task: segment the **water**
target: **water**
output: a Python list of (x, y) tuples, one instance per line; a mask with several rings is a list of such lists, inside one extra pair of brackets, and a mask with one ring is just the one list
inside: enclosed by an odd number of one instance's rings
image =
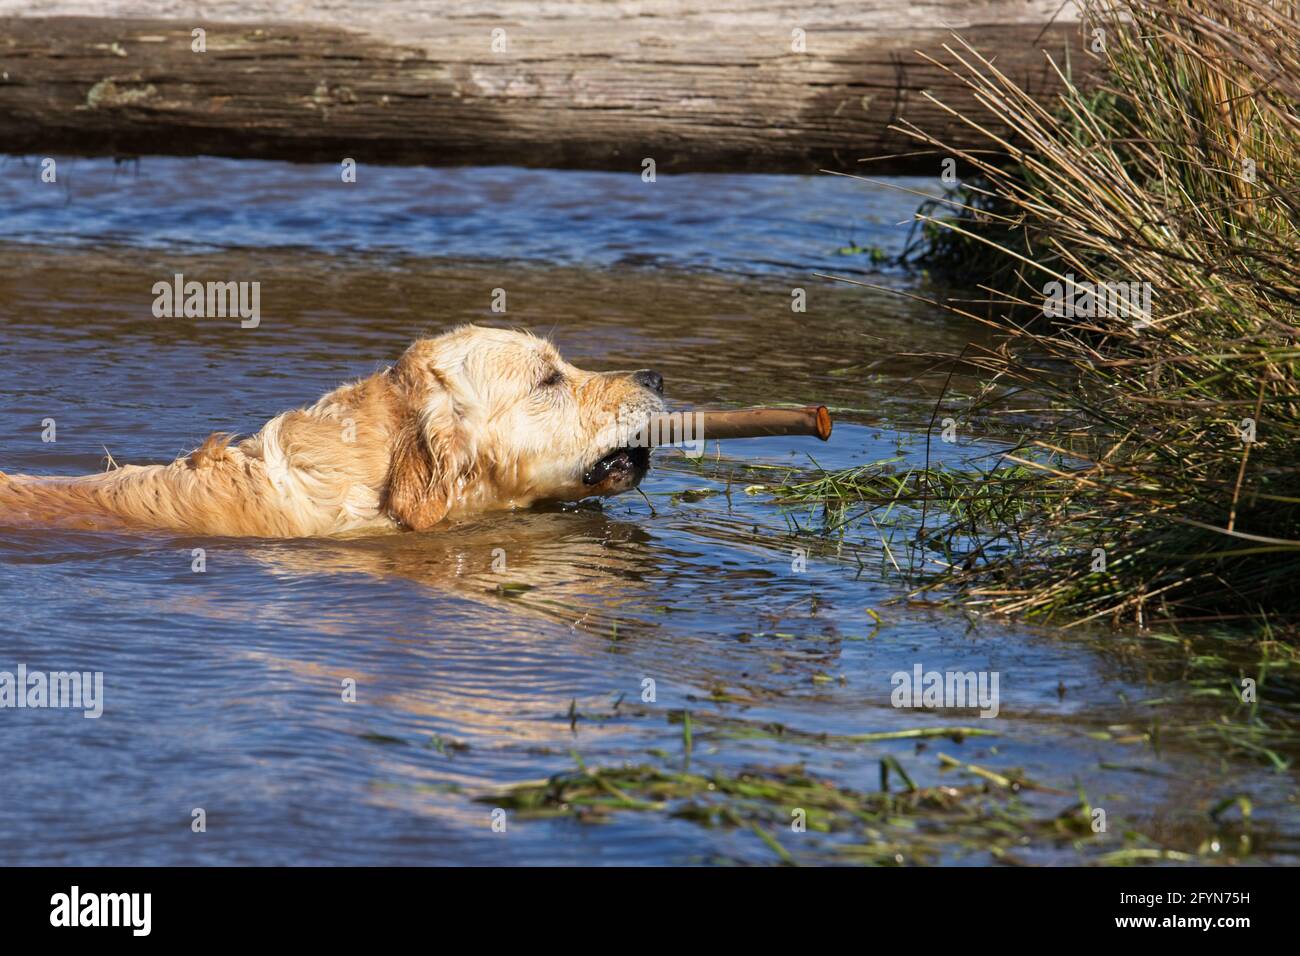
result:
[[(833, 440), (769, 439), (710, 447), (702, 463), (662, 453), (639, 494), (588, 505), (486, 516), (436, 533), (333, 540), (271, 541), (29, 531), (0, 526), (0, 669), (103, 671), (104, 716), (92, 721), (70, 710), (1, 710), (0, 863), (390, 864), (775, 862), (773, 850), (748, 827), (707, 826), (665, 810), (611, 812), (598, 824), (562, 816), (490, 826), (501, 790), (575, 767), (687, 766), (681, 712), (692, 713), (691, 771), (732, 773), (798, 766), (845, 789), (878, 790), (881, 757), (893, 756), (920, 787), (980, 779), (939, 768), (938, 752), (1001, 772), (1013, 767), (1056, 791), (1019, 794), (1025, 814), (1049, 819), (1072, 804), (1077, 784), (1109, 814), (1109, 833), (1072, 846), (1073, 834), (1035, 835), (1013, 845), (1018, 861), (1073, 864), (1125, 846), (1124, 829), (1149, 845), (1190, 852), (1228, 832), (1208, 814), (1222, 797), (1251, 797), (1258, 859), (1293, 861), (1297, 853), (1294, 777), (1189, 745), (1120, 742), (1149, 726), (1155, 697), (1186, 721), (1212, 716), (1162, 658), (1132, 640), (1008, 626), (905, 602), (874, 527), (821, 537), (817, 510), (778, 508), (764, 489), (788, 475), (888, 458), (918, 464), (948, 369), (927, 355), (960, 349), (975, 333), (919, 302), (814, 277), (828, 271), (906, 289), (911, 278), (835, 252), (850, 241), (897, 253), (914, 200), (833, 177), (639, 177), (512, 170), (367, 170), (355, 188), (332, 183), (333, 168), (216, 161), (60, 162), (61, 186), (40, 185), (35, 161), (9, 158), (0, 177), (1, 469), (65, 475), (172, 458), (217, 430), (251, 433), (271, 416), (393, 359), (411, 338), (474, 320), (550, 333), (568, 359), (588, 368), (657, 367), (671, 399), (684, 405), (825, 402), (837, 413)], [(999, 717), (892, 708), (892, 673), (923, 668), (1000, 673)], [(261, 281), (263, 321), (154, 319), (151, 286), (172, 276)], [(989, 863), (996, 840), (926, 814), (889, 832), (904, 859)], [(955, 724), (986, 727), (997, 736), (850, 743), (837, 736)], [(831, 860), (855, 834), (797, 834), (772, 828), (796, 859)], [(936, 459), (990, 454), (995, 444), (933, 446)], [(492, 289), (509, 290), (508, 317), (490, 312)], [(807, 289), (808, 313), (791, 312), (791, 289)], [(195, 808), (206, 811), (206, 833), (191, 831)], [(56, 422), (57, 442), (41, 441), (45, 419)], [(933, 853), (912, 852), (920, 832)], [(958, 375), (948, 394), (973, 388)]]
[[(638, 174), (570, 173), (502, 167), (439, 169), (362, 167), (356, 183), (343, 184), (338, 166), (243, 162), (205, 157), (111, 162), (70, 159), (58, 161), (56, 184), (43, 183), (36, 159), (0, 156), (0, 194), (5, 210), (5, 235), (10, 241), (70, 244), (114, 243), (178, 250), (299, 247), (335, 254), (382, 252), (476, 260), (528, 260), (552, 265), (609, 266), (643, 265), (805, 273), (815, 268), (860, 272), (838, 249), (896, 246), (901, 234), (897, 223), (910, 220), (918, 200), (901, 191), (874, 190), (869, 205), (858, 202), (870, 188), (843, 177), (685, 175), (644, 183)], [(935, 181), (913, 177), (894, 180), (903, 188), (938, 193)]]

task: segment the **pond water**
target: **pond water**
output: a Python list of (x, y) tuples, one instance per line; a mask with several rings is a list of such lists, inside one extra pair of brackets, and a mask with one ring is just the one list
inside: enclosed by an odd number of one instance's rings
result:
[[(908, 530), (868, 524), (825, 535), (820, 509), (778, 506), (771, 491), (784, 477), (886, 459), (918, 465), (948, 370), (932, 354), (959, 350), (977, 332), (917, 300), (816, 277), (829, 272), (907, 291), (918, 280), (843, 248), (902, 249), (915, 197), (835, 177), (640, 176), (505, 169), (370, 170), (345, 187), (332, 167), (208, 160), (59, 161), (59, 184), (42, 184), (36, 160), (8, 158), (0, 175), (0, 468), (9, 473), (70, 474), (171, 459), (215, 431), (253, 432), (268, 418), (394, 359), (411, 339), (469, 321), (525, 327), (552, 337), (569, 360), (588, 368), (654, 367), (665, 374), (669, 400), (684, 405), (829, 404), (837, 417), (832, 440), (768, 439), (709, 446), (702, 461), (663, 452), (638, 494), (590, 505), (491, 515), (425, 535), (280, 541), (35, 531), (0, 524), (0, 669), (103, 671), (103, 717), (56, 709), (0, 709), (0, 864), (658, 864), (798, 861), (1079, 863), (1129, 851), (1135, 859), (1219, 844), (1213, 860), (1240, 850), (1241, 820), (1218, 803), (1248, 797), (1253, 859), (1293, 862), (1299, 852), (1294, 773), (1152, 732), (1153, 721), (1214, 721), (1222, 703), (1192, 693), (1158, 641), (1018, 627), (909, 601), (890, 565)], [(759, 826), (687, 812), (726, 787), (651, 804), (611, 784), (617, 806), (557, 806), (546, 817), (506, 810), (504, 830), (492, 820), (508, 789), (582, 766), (761, 780), (808, 776), (831, 790), (879, 792), (883, 762), (921, 789), (951, 783), (951, 795), (826, 834), (780, 824), (800, 809), (776, 802)], [(153, 318), (151, 285), (178, 272), (189, 278), (260, 281), (262, 322)], [(915, 668), (999, 674), (999, 714), (894, 708), (892, 674)], [(1051, 823), (1082, 791), (1108, 817), (1106, 832), (1082, 834)], [(990, 454), (993, 442), (929, 443), (934, 461)], [(959, 726), (987, 734), (854, 740), (857, 735)], [(1042, 785), (1001, 789), (969, 766)], [(493, 288), (508, 290), (507, 315), (490, 311)], [(806, 290), (807, 312), (791, 311), (794, 288)], [(957, 376), (948, 395), (974, 387)]]

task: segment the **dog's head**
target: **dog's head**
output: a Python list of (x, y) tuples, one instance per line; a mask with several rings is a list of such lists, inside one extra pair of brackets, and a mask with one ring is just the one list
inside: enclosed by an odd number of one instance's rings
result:
[(436, 338), (417, 340), (388, 373), (397, 409), (397, 423), (383, 504), (391, 516), (409, 529), (423, 530), (453, 513), (493, 507), (526, 506), (538, 500), (570, 500), (621, 493), (637, 486), (649, 467), (650, 448), (630, 446), (629, 437), (662, 407), (662, 377), (648, 370), (600, 373), (581, 370), (564, 361), (550, 342), (521, 332), (467, 325)]

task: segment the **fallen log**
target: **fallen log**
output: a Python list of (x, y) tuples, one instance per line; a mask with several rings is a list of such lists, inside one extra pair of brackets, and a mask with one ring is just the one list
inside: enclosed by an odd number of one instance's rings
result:
[[(644, 0), (513, 0), (417, 3), (413, 0), (355, 0), (310, 13), (295, 0), (234, 0), (221, 6), (221, 23), (188, 14), (184, 0), (0, 0), (0, 148), (7, 152), (96, 155), (201, 154), (307, 161), (440, 165), (497, 164), (642, 172), (649, 158), (658, 173), (694, 171), (809, 172), (819, 168), (858, 169), (862, 157), (915, 152), (915, 142), (889, 128), (901, 115), (954, 144), (986, 143), (924, 95), (927, 90), (948, 103), (967, 101), (959, 83), (915, 54), (918, 49), (938, 54), (956, 31), (996, 57), (997, 66), (1039, 97), (1050, 97), (1058, 85), (1042, 51), (1081, 63), (1077, 22), (1046, 23), (1058, 7), (1056, 0), (947, 0), (923, 5), (834, 0), (804, 4), (765, 0)], [(870, 166), (874, 172), (939, 172), (939, 158), (906, 156)]]

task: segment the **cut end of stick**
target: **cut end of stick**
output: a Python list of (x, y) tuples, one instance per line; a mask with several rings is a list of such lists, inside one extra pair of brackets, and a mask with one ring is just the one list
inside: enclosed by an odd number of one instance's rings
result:
[(816, 418), (816, 437), (823, 441), (829, 440), (832, 431), (833, 423), (829, 411), (826, 406), (816, 406), (815, 412)]

